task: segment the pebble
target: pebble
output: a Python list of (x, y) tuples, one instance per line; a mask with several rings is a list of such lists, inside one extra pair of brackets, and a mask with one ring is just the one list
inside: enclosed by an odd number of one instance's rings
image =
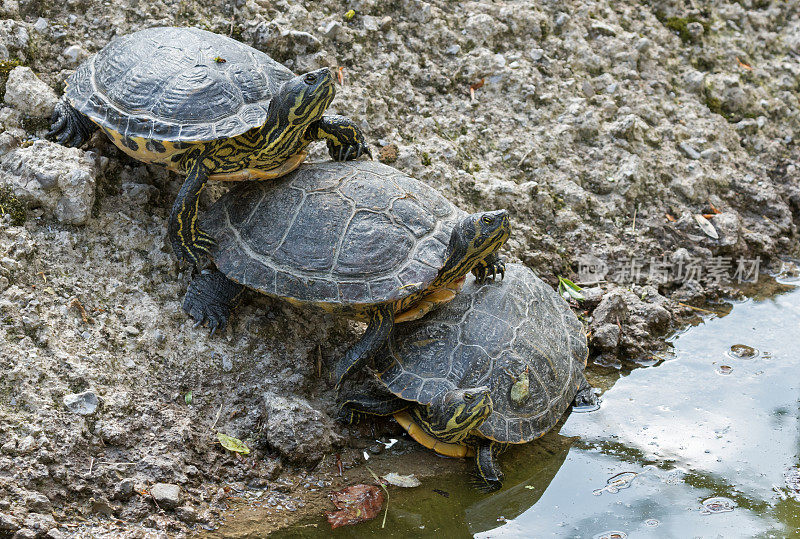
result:
[(63, 403), (67, 410), (78, 415), (87, 416), (95, 413), (99, 404), (99, 400), (96, 394), (91, 389), (78, 394), (72, 394), (66, 395), (63, 399)]
[(58, 100), (57, 96), (51, 88), (35, 75), (29, 67), (19, 66), (13, 69), (8, 76), (4, 101), (22, 113), (32, 117), (50, 117)]
[(685, 142), (681, 142), (678, 146), (679, 148), (685, 155), (691, 159), (696, 160), (701, 158), (701, 154), (694, 147), (689, 144)]
[(123, 328), (124, 332), (129, 335), (133, 336), (138, 335), (140, 334), (140, 330), (134, 326), (128, 325)]
[(150, 488), (150, 493), (158, 504), (162, 507), (172, 509), (178, 507), (180, 504), (182, 499), (180, 486), (172, 484), (162, 483), (157, 483)]
[(62, 53), (62, 55), (70, 64), (75, 65), (89, 54), (81, 47), (77, 45), (71, 45), (65, 49)]

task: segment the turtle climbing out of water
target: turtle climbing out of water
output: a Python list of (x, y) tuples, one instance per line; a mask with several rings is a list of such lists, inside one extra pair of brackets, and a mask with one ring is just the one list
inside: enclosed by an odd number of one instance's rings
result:
[(441, 454), (454, 457), (476, 456), (477, 482), (480, 488), (490, 491), (500, 489), (503, 476), (496, 462), (497, 453), (509, 444), (527, 443), (543, 435), (555, 425), (571, 404), (592, 405), (596, 399), (584, 376), (588, 352), (586, 337), (581, 324), (560, 296), (525, 266), (508, 264), (503, 282), (469, 282), (455, 299), (442, 308), (415, 322), (398, 326), (374, 358), (378, 387), (365, 392), (362, 387), (341, 394), (340, 420), (354, 423), (362, 414), (391, 415), (421, 444)]
[(453, 299), (470, 271), (481, 281), (504, 274), (504, 265), (496, 253), (510, 235), (510, 219), (505, 210), (465, 214), (434, 189), (386, 165), (367, 161), (303, 165), (280, 182), (250, 182), (236, 186), (216, 202), (205, 215), (203, 226), (218, 239), (212, 258), (217, 269), (201, 273), (190, 283), (182, 308), (199, 323), (207, 322), (213, 331), (223, 328), (245, 287), (302, 306), (317, 306), (329, 312), (369, 322), (366, 331), (335, 366), (337, 387), (349, 372), (365, 363), (382, 345), (396, 323), (420, 318), (436, 305)]
[(84, 63), (68, 78), (65, 94), (56, 107), (48, 138), (75, 148), (83, 144), (99, 126), (124, 153), (145, 162), (166, 165), (169, 169), (187, 175), (169, 216), (168, 235), (177, 259), (197, 265), (201, 255), (210, 253), (215, 238), (197, 225), (198, 199), (207, 179), (232, 181), (276, 178), (296, 168), (307, 156), (305, 149), (312, 141), (325, 139), (332, 159), (342, 162), (371, 154), (359, 129), (349, 118), (323, 114), (335, 96), (334, 82), (330, 70), (325, 68), (298, 76), (265, 54), (228, 37), (195, 28), (160, 27), (147, 29), (117, 38)]

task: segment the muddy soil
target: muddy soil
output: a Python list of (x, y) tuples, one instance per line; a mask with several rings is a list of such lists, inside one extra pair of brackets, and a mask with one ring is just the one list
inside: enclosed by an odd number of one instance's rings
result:
[[(782, 1), (679, 1), (473, 2), (196, 1), (4, 0), (0, 8), (0, 214), (0, 537), (184, 535), (215, 527), (233, 498), (260, 495), (273, 501), (276, 528), (324, 507), (326, 490), (366, 477), (361, 461), (376, 439), (398, 438), (397, 426), (380, 422), (377, 433), (336, 425), (330, 367), (363, 329), (357, 324), (258, 297), (245, 302), (224, 334), (212, 337), (189, 321), (180, 306), (191, 272), (177, 265), (166, 238), (166, 218), (182, 181), (176, 174), (131, 160), (98, 133), (82, 149), (66, 149), (42, 140), (56, 98), (76, 66), (116, 36), (156, 25), (196, 26), (234, 37), (266, 52), (296, 72), (341, 65), (344, 83), (329, 111), (356, 119), (381, 159), (440, 190), (466, 211), (507, 207), (515, 226), (503, 256), (527, 264), (554, 287), (561, 276), (583, 284), (585, 300), (573, 304), (588, 328), (594, 361), (612, 369), (633, 361), (650, 361), (665, 345), (662, 336), (733, 292), (735, 281), (784, 266), (783, 256), (798, 255), (800, 84), (800, 6)], [(216, 444), (217, 431), (241, 438), (253, 451), (240, 459)], [(339, 479), (335, 454), (355, 469)], [(226, 189), (214, 185), (202, 200), (205, 207)], [(310, 160), (328, 159), (323, 144), (314, 145)], [(418, 451), (435, 469), (441, 461)]]

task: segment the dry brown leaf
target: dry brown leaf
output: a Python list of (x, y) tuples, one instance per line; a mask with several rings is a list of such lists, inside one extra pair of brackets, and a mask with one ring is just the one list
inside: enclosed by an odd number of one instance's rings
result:
[(338, 511), (326, 512), (326, 518), (333, 528), (354, 524), (375, 518), (379, 513), (384, 502), (384, 495), (380, 488), (374, 485), (359, 484), (347, 487), (341, 490), (330, 493), (329, 497)]

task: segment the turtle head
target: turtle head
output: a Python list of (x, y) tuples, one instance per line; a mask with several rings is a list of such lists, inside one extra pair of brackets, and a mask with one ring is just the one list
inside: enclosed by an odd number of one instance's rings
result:
[(475, 388), (450, 390), (429, 404), (430, 415), (427, 427), (436, 438), (452, 443), (460, 442), (481, 425), (492, 413), (493, 405), (489, 388), (485, 386)]
[(444, 282), (449, 282), (469, 273), (481, 261), (501, 248), (510, 235), (511, 229), (510, 220), (507, 210), (474, 213), (463, 218), (453, 229), (449, 243), (447, 259), (439, 274), (440, 279)]
[(309, 72), (292, 78), (284, 84), (275, 100), (278, 115), (289, 125), (298, 127), (307, 125), (321, 118), (335, 96), (334, 79), (330, 68), (323, 68), (318, 70)]

